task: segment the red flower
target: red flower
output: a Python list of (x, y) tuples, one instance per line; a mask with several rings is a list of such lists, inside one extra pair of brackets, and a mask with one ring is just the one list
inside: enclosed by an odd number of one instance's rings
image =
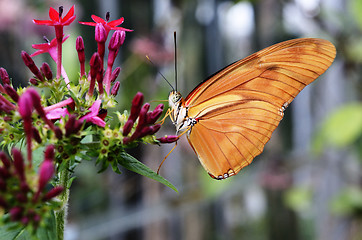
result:
[(68, 12), (64, 18), (62, 18), (62, 11), (63, 7), (59, 8), (60, 11), (59, 12), (54, 9), (55, 8), (50, 7), (49, 14), (49, 16), (51, 20), (37, 20), (33, 19), (33, 21), (34, 23), (39, 25), (56, 26), (66, 26), (70, 24), (75, 20), (76, 16), (75, 14), (74, 16), (74, 5), (73, 5)]
[(90, 112), (85, 115), (78, 120), (84, 121), (85, 120), (88, 122), (92, 122), (92, 123), (97, 125), (101, 127), (105, 127), (106, 123), (104, 120), (99, 117), (99, 112), (101, 104), (101, 100), (96, 100), (90, 108), (89, 107)]
[[(124, 22), (124, 18), (122, 17), (119, 19), (108, 22), (108, 19), (107, 21), (97, 16), (93, 15), (91, 16), (94, 22), (78, 22), (81, 24), (85, 25), (94, 26), (95, 27), (98, 23), (102, 24), (106, 31), (106, 32), (108, 36), (109, 31), (112, 30), (119, 30), (131, 32), (132, 30), (121, 27), (116, 27), (119, 25), (123, 23)], [(108, 14), (107, 15), (108, 17)]]

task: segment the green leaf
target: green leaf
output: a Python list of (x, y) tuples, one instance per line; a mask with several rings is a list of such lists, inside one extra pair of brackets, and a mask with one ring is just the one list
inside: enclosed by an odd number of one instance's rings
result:
[(174, 186), (167, 180), (153, 171), (148, 167), (130, 155), (125, 152), (121, 152), (120, 154), (120, 158), (118, 159), (117, 160), (120, 165), (129, 170), (152, 179), (161, 183), (167, 186), (177, 192), (178, 192), (175, 186)]
[(324, 123), (320, 132), (316, 136), (313, 146), (315, 151), (319, 152), (323, 146), (329, 144), (338, 147), (343, 147), (351, 144), (355, 142), (358, 138), (362, 136), (362, 104), (358, 103), (352, 103), (344, 106), (332, 114)]

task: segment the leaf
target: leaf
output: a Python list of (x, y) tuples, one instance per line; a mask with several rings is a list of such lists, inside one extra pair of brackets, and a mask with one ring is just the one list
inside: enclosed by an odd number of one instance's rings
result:
[(121, 152), (120, 154), (120, 158), (118, 159), (117, 160), (120, 165), (129, 170), (152, 179), (161, 183), (167, 186), (172, 189), (176, 192), (178, 192), (178, 191), (175, 186), (172, 185), (169, 181), (165, 179), (161, 176), (156, 173), (148, 167), (130, 155), (125, 152)]
[(358, 103), (352, 103), (344, 106), (332, 114), (324, 123), (320, 132), (316, 136), (313, 146), (315, 151), (319, 152), (324, 145), (330, 144), (337, 147), (343, 147), (351, 144), (355, 142), (358, 138), (362, 136), (362, 104)]

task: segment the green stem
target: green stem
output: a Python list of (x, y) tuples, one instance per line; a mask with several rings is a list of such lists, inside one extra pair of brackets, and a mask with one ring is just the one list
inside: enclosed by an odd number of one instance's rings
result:
[(66, 163), (66, 167), (64, 169), (60, 174), (59, 184), (64, 187), (64, 191), (61, 196), (60, 194), (60, 199), (62, 202), (62, 208), (58, 211), (55, 214), (56, 220), (56, 224), (57, 236), (58, 236), (57, 240), (63, 240), (64, 238), (64, 232), (66, 223), (68, 207), (69, 193), (69, 186), (70, 174), (69, 167), (69, 163), (70, 162)]

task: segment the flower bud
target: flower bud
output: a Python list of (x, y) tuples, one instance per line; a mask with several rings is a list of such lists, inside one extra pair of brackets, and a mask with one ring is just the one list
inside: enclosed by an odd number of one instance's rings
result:
[(137, 129), (139, 129), (143, 127), (147, 122), (147, 113), (150, 107), (150, 104), (149, 103), (145, 103), (141, 109), (139, 115), (138, 124)]
[(10, 168), (11, 164), (10, 161), (4, 152), (0, 152), (0, 158), (3, 164), (6, 168)]
[(40, 144), (42, 141), (41, 137), (40, 136), (39, 131), (34, 127), (32, 127), (32, 136), (35, 141)]
[(142, 93), (140, 92), (138, 92), (133, 99), (132, 102), (131, 110), (129, 118), (130, 119), (134, 121), (136, 120), (139, 115), (143, 102), (144, 97)]
[(14, 148), (13, 147), (12, 152), (14, 163), (15, 169), (20, 179), (20, 180), (25, 181), (24, 163), (24, 161), (21, 153), (18, 149)]
[(47, 64), (49, 63), (44, 62), (41, 67), (41, 70), (44, 75), (47, 78), (45, 79), (51, 80), (53, 77), (52, 71), (49, 65)]
[(0, 76), (3, 82), (3, 84), (10, 84), (10, 81), (9, 76), (7, 72), (4, 68), (0, 68)]
[(54, 173), (54, 164), (52, 160), (53, 159), (45, 159), (42, 163), (39, 168), (39, 177), (38, 188), (38, 192), (42, 192), (44, 188), (51, 178), (53, 177)]
[(170, 136), (166, 136), (156, 139), (159, 141), (161, 142), (159, 143), (171, 143), (176, 142), (179, 138), (179, 136), (175, 135), (171, 135)]
[(5, 83), (3, 86), (7, 94), (16, 102), (18, 102), (19, 98), (19, 96), (15, 90), (14, 88), (9, 85)]
[(15, 221), (20, 220), (23, 214), (23, 209), (20, 207), (13, 207), (13, 208), (9, 210), (10, 216), (12, 221)]
[(159, 104), (154, 110), (155, 111), (150, 112), (147, 116), (147, 123), (150, 124), (154, 124), (161, 115), (162, 114), (164, 105), (163, 104)]
[(97, 23), (95, 27), (95, 38), (96, 42), (101, 43), (102, 43), (106, 42), (107, 36), (106, 30), (105, 29), (102, 23)]
[(111, 95), (116, 96), (119, 90), (120, 86), (120, 82), (116, 82), (113, 87), (111, 91)]
[(32, 98), (28, 92), (26, 91), (27, 92), (23, 93), (19, 99), (18, 104), (18, 110), (21, 116), (24, 120), (31, 120), (32, 110), (33, 112), (33, 102)]
[(125, 31), (117, 30), (113, 33), (113, 34), (111, 38), (109, 43), (108, 48), (111, 51), (117, 51), (120, 46), (124, 43), (125, 37)]
[(57, 196), (62, 193), (62, 192), (64, 189), (65, 188), (61, 186), (57, 186), (53, 188), (46, 194), (45, 195), (42, 200), (45, 201), (47, 201)]
[(44, 153), (44, 159), (47, 159), (54, 160), (55, 154), (55, 149), (54, 145), (48, 145)]
[(117, 78), (121, 70), (121, 68), (120, 67), (116, 67), (113, 71), (111, 75), (111, 82), (114, 82)]
[(22, 51), (21, 54), (21, 56), (25, 64), (29, 69), (39, 80), (44, 81), (43, 77), (38, 68), (35, 64), (34, 62), (28, 53), (24, 51)]
[(134, 123), (134, 121), (130, 119), (129, 118), (123, 128), (123, 136), (127, 136), (129, 134), (133, 127)]

